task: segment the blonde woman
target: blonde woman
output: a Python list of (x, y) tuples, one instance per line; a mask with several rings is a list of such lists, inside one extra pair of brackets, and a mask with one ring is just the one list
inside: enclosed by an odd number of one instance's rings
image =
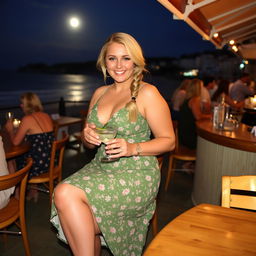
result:
[[(52, 141), (54, 140), (53, 125), (52, 121), (50, 117), (47, 113), (43, 112), (43, 108), (40, 100), (38, 96), (34, 93), (28, 92), (21, 95), (20, 99), (21, 103), (20, 105), (25, 115), (22, 119), (17, 131), (15, 130), (11, 119), (6, 123), (6, 128), (10, 135), (12, 141), (14, 145), (18, 145), (24, 140), (30, 142), (31, 148), (28, 153), (27, 153), (19, 159), (17, 161), (18, 169), (23, 168), (26, 164), (26, 158), (31, 157), (33, 160), (33, 164), (29, 172), (29, 178), (36, 176), (40, 174), (48, 171), (49, 167), (50, 155), (51, 151)], [(34, 189), (31, 189), (27, 198), (37, 201), (38, 195), (38, 191)]]
[(191, 80), (189, 79), (185, 79), (181, 82), (180, 86), (174, 91), (171, 101), (172, 105), (171, 111), (172, 109), (171, 115), (172, 113), (172, 120), (179, 120), (179, 112), (180, 108), (184, 101), (186, 97), (186, 89), (189, 84)]
[(182, 145), (187, 147), (191, 149), (195, 149), (196, 147), (197, 134), (196, 133), (196, 121), (201, 120), (207, 118), (211, 118), (211, 114), (206, 114), (202, 113), (201, 106), (201, 89), (204, 83), (200, 79), (194, 78), (196, 79), (192, 79), (190, 83), (186, 89), (186, 99), (180, 109), (180, 116), (178, 124), (178, 129), (179, 141)]
[[(113, 255), (141, 255), (145, 243), (149, 222), (155, 210), (155, 201), (160, 181), (160, 174), (156, 156), (174, 148), (175, 138), (168, 106), (166, 102), (154, 86), (142, 81), (145, 63), (141, 48), (137, 42), (131, 35), (124, 33), (116, 33), (111, 35), (103, 46), (99, 55), (97, 63), (105, 78), (110, 75), (114, 80), (113, 84), (103, 86), (97, 89), (92, 97), (89, 108), (89, 113), (84, 130), (84, 144), (91, 148), (99, 147), (95, 157), (90, 163), (58, 185), (55, 191), (51, 222), (58, 228), (60, 239), (68, 242), (74, 255), (100, 255), (100, 242), (99, 235), (102, 235)], [(94, 130), (95, 127), (116, 127), (118, 130), (116, 138), (108, 142), (106, 148), (102, 145), (98, 135)], [(118, 160), (108, 163), (100, 163), (100, 159), (107, 149), (105, 153)], [(151, 130), (155, 139), (150, 139)]]

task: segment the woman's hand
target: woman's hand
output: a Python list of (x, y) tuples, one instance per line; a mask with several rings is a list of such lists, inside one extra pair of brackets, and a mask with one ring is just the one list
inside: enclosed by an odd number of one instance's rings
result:
[(11, 134), (13, 133), (14, 129), (13, 123), (13, 119), (9, 119), (8, 121), (7, 119), (7, 123), (6, 121), (5, 127), (8, 133)]
[(83, 136), (85, 141), (90, 144), (98, 146), (101, 144), (101, 140), (100, 142), (98, 134), (95, 131), (96, 125), (92, 123), (90, 124), (88, 123), (87, 122), (83, 131)]
[(108, 154), (110, 158), (117, 158), (125, 156), (129, 156), (133, 155), (133, 149), (135, 144), (128, 143), (127, 141), (121, 138), (117, 138), (107, 142), (106, 144), (105, 151), (106, 149), (106, 154)]

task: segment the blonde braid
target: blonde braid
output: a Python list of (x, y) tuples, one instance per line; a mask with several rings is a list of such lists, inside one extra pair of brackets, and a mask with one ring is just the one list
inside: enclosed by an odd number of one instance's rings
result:
[(131, 101), (126, 104), (126, 109), (128, 110), (129, 114), (129, 121), (131, 122), (135, 122), (137, 119), (138, 114), (138, 110), (136, 102), (136, 98), (137, 98), (141, 82), (143, 78), (142, 70), (140, 69), (136, 69), (135, 67), (134, 73), (134, 77), (132, 83), (130, 87), (131, 93)]

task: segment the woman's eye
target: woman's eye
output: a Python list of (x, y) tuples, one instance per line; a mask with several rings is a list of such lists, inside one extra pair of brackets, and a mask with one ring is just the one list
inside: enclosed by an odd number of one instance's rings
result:
[(113, 57), (109, 57), (108, 60), (112, 61), (116, 58)]
[(127, 61), (132, 60), (130, 59), (132, 58), (128, 57), (123, 58)]

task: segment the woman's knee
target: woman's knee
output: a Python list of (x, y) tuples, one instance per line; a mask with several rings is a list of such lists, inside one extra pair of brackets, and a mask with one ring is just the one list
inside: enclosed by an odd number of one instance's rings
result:
[(54, 203), (57, 208), (65, 207), (66, 203), (67, 205), (68, 203), (71, 198), (70, 198), (72, 193), (71, 191), (73, 190), (72, 185), (62, 183), (64, 184), (58, 184), (54, 192)]

